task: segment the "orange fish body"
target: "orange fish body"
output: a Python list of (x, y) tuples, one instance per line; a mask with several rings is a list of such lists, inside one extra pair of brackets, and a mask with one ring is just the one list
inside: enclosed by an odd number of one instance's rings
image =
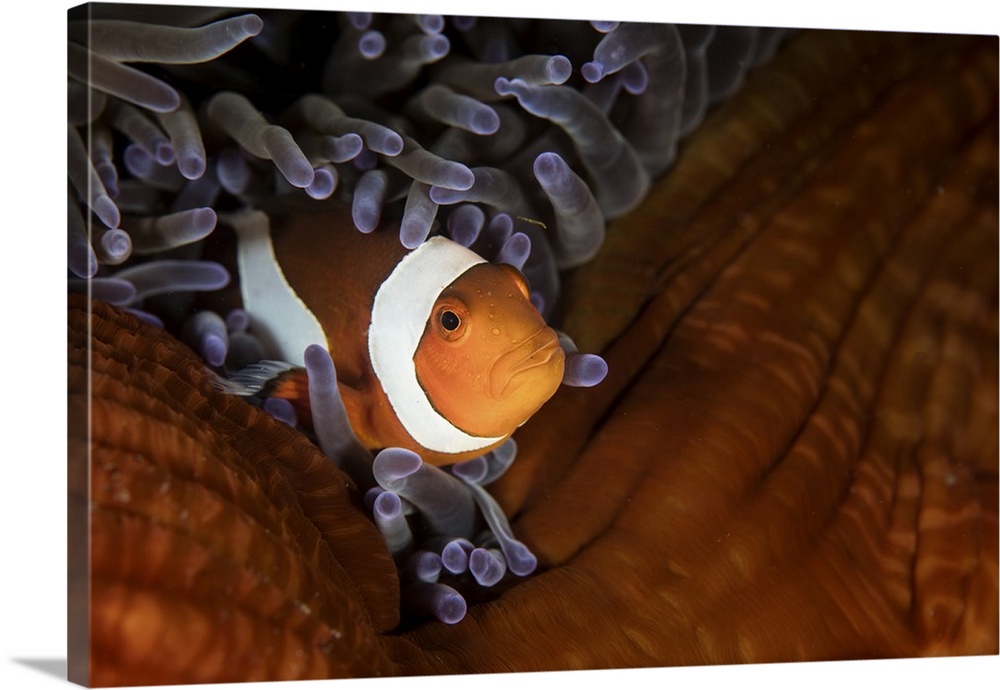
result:
[[(238, 260), (243, 304), (251, 318), (251, 329), (285, 361), (301, 365), (304, 347), (314, 342), (326, 345), (334, 361), (342, 399), (355, 434), (368, 448), (403, 447), (418, 453), (426, 463), (445, 465), (475, 457), (501, 444), (554, 393), (563, 378), (564, 354), (556, 335), (529, 301), (525, 278), (511, 266), (489, 264), (473, 252), (443, 237), (433, 237), (412, 251), (399, 244), (398, 229), (387, 226), (367, 235), (353, 230), (348, 208), (340, 203), (282, 204), (237, 216), (230, 221), (238, 233)], [(295, 369), (278, 380), (269, 394), (291, 400), (302, 418), (308, 421), (308, 392), (304, 370)]]

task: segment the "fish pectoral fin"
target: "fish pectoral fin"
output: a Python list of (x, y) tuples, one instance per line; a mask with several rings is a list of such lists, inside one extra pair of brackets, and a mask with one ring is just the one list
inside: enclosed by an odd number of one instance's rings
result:
[(223, 392), (244, 397), (266, 397), (278, 380), (287, 372), (296, 368), (294, 365), (276, 360), (264, 360), (249, 365), (224, 377), (216, 375), (213, 383)]

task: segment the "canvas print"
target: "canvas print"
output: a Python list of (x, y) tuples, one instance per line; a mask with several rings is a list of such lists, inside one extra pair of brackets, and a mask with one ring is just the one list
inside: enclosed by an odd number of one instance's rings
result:
[(338, 10), (91, 3), (68, 10), (69, 677), (77, 684), (100, 686), (411, 676), (998, 654), (997, 37), (630, 21), (387, 13)]

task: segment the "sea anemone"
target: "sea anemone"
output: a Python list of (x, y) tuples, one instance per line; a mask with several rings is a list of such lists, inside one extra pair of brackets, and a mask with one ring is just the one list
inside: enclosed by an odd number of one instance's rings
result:
[[(283, 191), (297, 189), (317, 199), (335, 196), (350, 204), (357, 229), (370, 232), (385, 217), (400, 218), (400, 242), (415, 247), (437, 226), (470, 245), (485, 228), (499, 228), (489, 245), (503, 244), (511, 233), (525, 233), (532, 251), (519, 250), (538, 302), (550, 314), (559, 299), (558, 271), (584, 262), (599, 248), (606, 221), (636, 207), (654, 178), (670, 166), (680, 135), (696, 126), (708, 104), (733, 92), (750, 66), (769, 57), (784, 32), (769, 30), (567, 21), (261, 10), (254, 12), (206, 8), (160, 12), (156, 7), (92, 4), (70, 12), (69, 142), (71, 194), (69, 268), (78, 278), (108, 277), (132, 255), (159, 254), (197, 242), (213, 229), (214, 210), (254, 204)], [(76, 213), (98, 222), (88, 243)], [(707, 60), (717, 33), (729, 51)]]
[[(280, 193), (349, 203), (355, 230), (366, 234), (391, 219), (399, 222), (399, 242), (412, 249), (436, 230), (498, 262), (513, 264), (530, 279), (532, 302), (551, 320), (558, 319), (561, 273), (587, 262), (601, 248), (607, 222), (635, 208), (676, 155), (678, 140), (698, 124), (709, 105), (736, 90), (749, 67), (770, 57), (783, 31), (606, 22), (192, 8), (165, 14), (155, 7), (93, 4), (69, 12), (69, 288), (125, 308), (181, 337), (237, 390), (272, 373), (267, 348), (255, 337), (240, 308), (223, 314), (195, 307), (195, 294), (223, 288), (232, 278), (221, 264), (203, 258), (202, 240), (214, 231), (220, 211), (260, 205)], [(508, 572), (521, 577), (535, 570), (535, 557), (512, 533), (503, 512), (483, 487), (500, 477), (516, 456), (514, 440), (482, 458), (442, 471), (399, 449), (387, 449), (374, 458), (356, 443), (339, 400), (332, 360), (320, 346), (305, 353), (316, 443), (368, 493), (366, 501), (405, 577), (421, 583), (415, 609), (452, 622), (461, 618), (458, 591), (437, 580), (493, 586)], [(564, 333), (567, 385), (589, 387), (603, 380), (608, 368), (599, 356), (580, 352)], [(263, 399), (263, 408), (293, 426), (299, 421), (282, 400)], [(710, 59), (716, 35), (727, 46)]]

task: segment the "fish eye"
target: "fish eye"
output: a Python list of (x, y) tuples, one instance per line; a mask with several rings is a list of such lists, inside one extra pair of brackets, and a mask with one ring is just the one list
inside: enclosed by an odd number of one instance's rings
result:
[(449, 332), (453, 332), (459, 328), (461, 324), (461, 319), (458, 314), (451, 310), (447, 309), (441, 311), (439, 318), (442, 327)]
[(446, 341), (455, 342), (461, 339), (467, 331), (466, 312), (461, 305), (454, 300), (447, 300), (437, 306), (433, 314), (432, 322), (438, 335)]

